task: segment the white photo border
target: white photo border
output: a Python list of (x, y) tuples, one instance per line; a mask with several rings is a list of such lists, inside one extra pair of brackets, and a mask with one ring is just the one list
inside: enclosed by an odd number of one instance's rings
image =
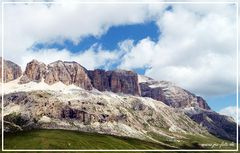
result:
[[(52, 151), (53, 152), (61, 152), (65, 151), (74, 152), (78, 151), (79, 152), (93, 152), (91, 151), (107, 152), (111, 151), (116, 152), (116, 151), (121, 152), (127, 151), (132, 152), (146, 151), (147, 152), (151, 151), (152, 152), (156, 152), (160, 151), (165, 152), (176, 152), (183, 151), (190, 152), (194, 151), (198, 152), (203, 151), (207, 151), (211, 152), (216, 151), (222, 152), (220, 151), (237, 151), (239, 150), (238, 145), (238, 127), (239, 123), (238, 116), (238, 82), (239, 68), (238, 70), (239, 63), (238, 58), (239, 60), (238, 47), (238, 39), (239, 41), (238, 34), (239, 27), (238, 12), (238, 2), (240, 1), (229, 1), (203, 2), (195, 1), (197, 2), (183, 1), (184, 2), (176, 1), (177, 2), (169, 1), (170, 2), (163, 1), (165, 2), (157, 1), (128, 1), (130, 2), (124, 1), (115, 1), (117, 2), (111, 1), (78, 1), (62, 2), (64, 1), (58, 2), (44, 2), (40, 1), (34, 2), (23, 1), (19, 2), (4, 2), (4, 0), (1, 1), (2, 13), (2, 45), (2, 83), (1, 87), (2, 103), (2, 135), (2, 151), (6, 151), (15, 152), (17, 151), (22, 152), (22, 151), (29, 152), (37, 151), (42, 152)], [(236, 149), (209, 150), (205, 149), (200, 150), (198, 149), (190, 149), (174, 150), (168, 149), (170, 150), (161, 150), (163, 149), (157, 150), (149, 150), (139, 149), (133, 150), (123, 149), (119, 150), (115, 149), (114, 150), (108, 149), (108, 150), (89, 149), (85, 150), (83, 149), (79, 150), (71, 149), (39, 149), (4, 149), (4, 119), (3, 115), (4, 101), (4, 83), (3, 74), (4, 70), (3, 69), (4, 65), (3, 61), (4, 53), (4, 5), (7, 4), (65, 4), (63, 3), (78, 4), (232, 4), (236, 5), (236, 39), (237, 43), (236, 48), (237, 54), (236, 58), (237, 62), (236, 71), (236, 78), (237, 76), (236, 83), (236, 117), (237, 121), (236, 132), (237, 130), (236, 137)]]

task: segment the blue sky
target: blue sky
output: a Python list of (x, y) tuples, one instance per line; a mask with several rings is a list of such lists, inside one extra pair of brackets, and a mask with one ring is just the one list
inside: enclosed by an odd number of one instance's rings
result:
[(204, 97), (205, 99), (208, 103), (211, 108), (216, 111), (219, 111), (224, 108), (230, 106), (236, 106), (236, 94), (227, 94), (229, 95), (219, 96), (208, 96)]
[(141, 40), (147, 37), (149, 37), (152, 41), (157, 42), (160, 35), (160, 31), (154, 21), (148, 21), (148, 22), (141, 24), (136, 24), (120, 26), (114, 26), (109, 28), (105, 34), (104, 34), (99, 37), (91, 35), (89, 36), (83, 37), (78, 44), (74, 44), (74, 42), (70, 40), (65, 40), (64, 43), (59, 43), (55, 42), (50, 44), (46, 43), (37, 42), (31, 47), (33, 48), (37, 51), (41, 49), (53, 49), (53, 48), (61, 50), (62, 49), (67, 49), (73, 53), (83, 52), (84, 51), (88, 49), (93, 45), (96, 44), (100, 44), (103, 50), (104, 49), (109, 50), (113, 50), (118, 48), (118, 43), (127, 39), (133, 40), (135, 44), (139, 42), (139, 40)]

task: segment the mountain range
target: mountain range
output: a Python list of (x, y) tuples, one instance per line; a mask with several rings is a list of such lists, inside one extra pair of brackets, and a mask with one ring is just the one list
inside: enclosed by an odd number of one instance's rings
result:
[(219, 114), (211, 109), (203, 97), (194, 94), (168, 81), (158, 81), (148, 77), (140, 75), (132, 71), (122, 70), (111, 70), (107, 71), (102, 69), (88, 70), (78, 63), (59, 60), (49, 64), (46, 64), (36, 60), (32, 60), (28, 64), (23, 72), (20, 66), (8, 60), (1, 60), (1, 66), (3, 63), (3, 75), (1, 74), (3, 82), (4, 104), (4, 132), (13, 132), (38, 128), (43, 129), (67, 129), (80, 131), (101, 133), (136, 138), (144, 140), (157, 142), (174, 148), (178, 147), (159, 140), (156, 136), (172, 142), (184, 141), (191, 135), (207, 138), (213, 136), (220, 139), (236, 142), (236, 136), (237, 124), (231, 117)]

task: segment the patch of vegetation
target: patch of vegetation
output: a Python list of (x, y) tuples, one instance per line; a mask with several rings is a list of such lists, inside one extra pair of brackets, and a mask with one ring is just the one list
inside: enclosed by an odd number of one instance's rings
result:
[(168, 137), (159, 135), (155, 133), (149, 132), (149, 135), (153, 137), (155, 139), (166, 144), (167, 144), (178, 147), (178, 148), (187, 149), (210, 149), (214, 150), (229, 149), (236, 149), (236, 144), (232, 142), (225, 140), (223, 140), (211, 135), (197, 135), (187, 134), (183, 134), (181, 139), (169, 139)]
[(4, 141), (4, 145), (5, 149), (170, 149), (169, 147), (156, 143), (140, 140), (132, 138), (122, 137), (115, 136), (103, 134), (91, 133), (73, 131), (61, 130), (31, 130), (33, 131), (28, 131), (15, 133), (11, 133), (5, 134)]
[[(132, 150), (136, 149), (145, 150), (164, 150), (173, 149), (166, 146), (156, 143), (141, 140), (125, 137), (121, 137), (103, 134), (91, 133), (73, 131), (61, 130), (31, 130), (33, 131), (28, 131), (9, 134), (5, 134), (4, 141), (4, 148), (7, 149), (77, 149), (91, 149), (95, 150), (102, 149), (108, 149), (112, 150), (117, 149), (121, 150), (122, 149), (126, 150), (130, 149)], [(175, 141), (163, 136), (158, 135), (154, 133), (148, 133), (155, 136), (155, 139), (164, 143), (172, 145), (177, 146), (182, 149), (220, 149), (218, 148), (202, 148), (199, 143), (221, 143), (224, 141), (213, 136), (202, 137), (195, 135), (185, 135), (186, 138), (184, 138), (179, 142)], [(223, 149), (235, 149), (236, 147), (229, 148), (220, 148)], [(179, 151), (175, 153), (180, 153)]]

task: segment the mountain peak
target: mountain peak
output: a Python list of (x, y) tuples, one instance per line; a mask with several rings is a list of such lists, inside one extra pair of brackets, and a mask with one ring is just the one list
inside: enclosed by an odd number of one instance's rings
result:
[[(47, 65), (36, 60), (33, 60), (27, 64), (24, 74), (20, 80), (20, 83), (27, 83), (31, 81), (40, 82), (42, 79), (46, 83), (51, 85), (57, 82), (61, 82), (67, 85), (73, 84), (88, 90), (92, 89), (92, 87), (91, 82), (86, 71), (86, 69), (79, 64), (75, 62), (64, 62), (60, 60), (51, 63)], [(69, 63), (72, 63), (71, 66), (69, 66)]]
[(34, 59), (28, 63), (43, 63), (37, 60), (37, 59)]
[[(22, 72), (21, 67), (14, 63), (8, 60), (3, 59), (3, 64), (2, 62), (2, 58), (1, 56), (0, 65), (1, 65), (0, 72), (1, 81), (2, 81), (2, 77), (3, 75), (3, 80), (4, 82), (8, 82), (14, 80), (18, 78), (22, 75)], [(2, 75), (2, 65), (4, 66), (3, 73)]]
[(206, 102), (202, 97), (197, 96), (194, 94), (182, 88), (177, 86), (173, 83), (168, 81), (156, 81), (150, 78), (143, 76), (139, 76), (141, 82), (139, 83), (141, 90), (141, 96), (146, 97), (150, 97), (156, 100), (157, 100), (161, 101), (170, 106), (176, 108), (195, 107), (200, 107), (200, 108), (209, 110), (210, 108)]
[(50, 66), (63, 65), (65, 63), (61, 60), (56, 60), (58, 61), (55, 61), (47, 65)]
[(148, 82), (153, 81), (155, 80), (151, 78), (143, 75), (138, 75), (138, 79), (139, 83)]

